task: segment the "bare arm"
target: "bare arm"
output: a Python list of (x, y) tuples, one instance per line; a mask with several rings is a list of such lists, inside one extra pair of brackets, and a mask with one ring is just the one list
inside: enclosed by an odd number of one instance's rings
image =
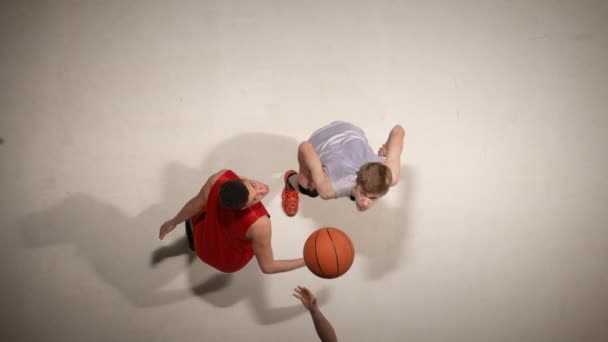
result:
[(305, 165), (310, 171), (314, 186), (322, 199), (332, 199), (336, 198), (336, 194), (331, 184), (327, 175), (323, 170), (321, 161), (310, 142), (303, 142), (299, 148), (299, 152)]
[(310, 313), (317, 333), (322, 342), (336, 342), (337, 338), (336, 334), (331, 324), (325, 317), (318, 307), (317, 310), (311, 310)]
[(317, 299), (311, 291), (305, 287), (299, 286), (294, 290), (294, 297), (300, 299), (305, 308), (309, 310), (317, 334), (322, 342), (337, 342), (337, 336), (330, 322), (325, 317), (319, 308), (317, 303)]
[(404, 130), (400, 125), (396, 125), (391, 131), (388, 138), (386, 143), (381, 147), (378, 154), (383, 157), (385, 157), (385, 163), (391, 171), (392, 175), (392, 179), (391, 186), (398, 184), (400, 173), (400, 160), (403, 147), (405, 134)]
[(247, 236), (252, 242), (254, 254), (263, 273), (267, 274), (271, 274), (290, 271), (305, 266), (304, 258), (288, 260), (275, 260), (273, 254), (271, 243), (271, 223), (269, 217), (264, 216), (251, 225), (247, 232)]
[(222, 170), (209, 177), (197, 195), (188, 201), (180, 211), (171, 219), (167, 221), (162, 225), (159, 233), (159, 237), (161, 240), (178, 225), (202, 210), (206, 204), (212, 187), (222, 173), (227, 170)]

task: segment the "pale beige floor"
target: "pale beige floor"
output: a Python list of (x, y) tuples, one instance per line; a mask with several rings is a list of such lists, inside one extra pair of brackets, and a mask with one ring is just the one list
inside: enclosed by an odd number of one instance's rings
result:
[[(0, 2), (0, 200), (2, 295), (0, 341), (315, 341), (312, 322), (290, 293), (295, 284), (307, 285), (321, 296), (322, 306), (343, 341), (524, 341), (537, 342), (608, 341), (608, 60), (608, 3), (601, 1), (345, 1), (335, 2), (273, 1), (56, 1)], [(275, 256), (283, 258), (299, 257), (305, 238), (318, 226), (331, 225), (343, 228), (353, 238), (357, 251), (354, 267), (344, 277), (330, 281), (318, 279), (305, 270), (270, 276), (261, 275), (254, 264), (229, 278), (184, 255), (155, 260), (172, 252), (183, 237), (181, 226), (166, 242), (157, 240), (157, 229), (193, 194), (212, 171), (227, 167), (268, 182), (273, 190), (265, 202), (273, 217)], [(281, 171), (296, 166), (296, 144), (322, 125), (339, 118), (363, 126), (373, 147), (381, 145), (393, 124), (402, 123), (407, 133), (402, 182), (373, 211), (359, 215), (348, 201), (303, 200), (301, 214), (288, 220), (280, 210)]]

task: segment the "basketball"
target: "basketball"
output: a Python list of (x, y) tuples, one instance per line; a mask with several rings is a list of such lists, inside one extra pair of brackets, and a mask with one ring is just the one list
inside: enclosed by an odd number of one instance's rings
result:
[(305, 263), (309, 270), (316, 275), (322, 278), (331, 279), (336, 278), (346, 273), (351, 266), (354, 260), (354, 247), (350, 238), (344, 232), (339, 229), (331, 227), (325, 227), (317, 230), (310, 235), (305, 243), (303, 252)]

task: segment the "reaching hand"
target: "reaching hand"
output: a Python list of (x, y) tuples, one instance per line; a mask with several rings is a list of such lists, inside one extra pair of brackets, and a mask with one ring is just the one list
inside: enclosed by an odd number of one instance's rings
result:
[(161, 239), (162, 240), (165, 236), (167, 234), (173, 230), (177, 226), (170, 220), (166, 222), (161, 226), (159, 234), (159, 239)]
[(318, 310), (317, 301), (317, 300), (313, 293), (308, 289), (306, 287), (298, 286), (298, 287), (294, 289), (294, 291), (293, 296), (299, 299), (302, 303), (304, 307), (310, 311), (313, 311)]
[(378, 152), (378, 156), (385, 158), (386, 158), (388, 153), (388, 148), (387, 150), (386, 144), (384, 144), (379, 148)]

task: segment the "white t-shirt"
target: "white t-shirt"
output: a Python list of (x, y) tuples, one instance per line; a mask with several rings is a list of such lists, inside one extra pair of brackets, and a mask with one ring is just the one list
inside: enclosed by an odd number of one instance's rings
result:
[(370, 162), (383, 162), (383, 159), (375, 153), (369, 145), (364, 133), (359, 127), (347, 122), (336, 121), (314, 132), (308, 140), (313, 146), (321, 161), (324, 170), (328, 176), (331, 184), (338, 198), (342, 197), (349, 196), (356, 180), (356, 176), (359, 169), (363, 164)]

